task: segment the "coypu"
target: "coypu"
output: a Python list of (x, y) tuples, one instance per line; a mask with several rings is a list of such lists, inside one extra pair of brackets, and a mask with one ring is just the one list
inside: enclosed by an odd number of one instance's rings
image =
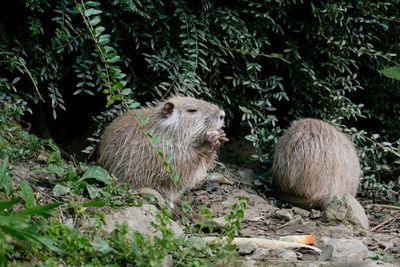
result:
[(221, 108), (208, 102), (190, 97), (175, 96), (170, 98), (166, 101), (158, 102), (154, 107), (137, 109), (132, 111), (128, 111), (113, 121), (105, 130), (99, 149), (100, 155), (99, 164), (112, 173), (121, 181), (129, 183), (136, 187), (149, 187), (159, 191), (165, 197), (169, 198), (173, 203), (180, 195), (178, 186), (173, 182), (166, 168), (157, 154), (157, 150), (151, 146), (144, 134), (132, 116), (136, 112), (143, 112), (143, 117), (148, 116), (149, 120), (143, 131), (152, 130), (153, 136), (160, 135), (162, 141), (156, 146), (162, 148), (164, 155), (173, 154), (173, 160), (174, 172), (180, 174), (179, 184), (183, 191), (192, 188), (199, 182), (205, 178), (207, 170), (213, 166), (216, 156), (216, 149), (227, 140), (226, 135), (221, 128), (224, 124), (225, 113)]
[(272, 171), (272, 175), (275, 184), (283, 194), (282, 198), (287, 201), (295, 205), (305, 208), (320, 208), (325, 209), (335, 195), (350, 193), (355, 197), (361, 176), (361, 170), (359, 160), (354, 145), (347, 136), (331, 125), (322, 121), (315, 119), (301, 119), (292, 123), (290, 127), (279, 140), (276, 146), (273, 162)]

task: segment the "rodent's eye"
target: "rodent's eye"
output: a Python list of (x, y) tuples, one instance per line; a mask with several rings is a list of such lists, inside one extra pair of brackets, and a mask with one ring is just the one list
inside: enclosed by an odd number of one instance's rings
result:
[(197, 109), (191, 108), (187, 110), (188, 112), (192, 113), (197, 112)]

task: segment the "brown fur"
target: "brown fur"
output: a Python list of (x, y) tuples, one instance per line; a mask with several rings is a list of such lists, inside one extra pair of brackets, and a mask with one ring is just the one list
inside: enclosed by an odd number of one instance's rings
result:
[(322, 121), (314, 119), (303, 119), (298, 121), (293, 122), (291, 126), (280, 139), (276, 146), (272, 170), (274, 181), (283, 194), (283, 199), (296, 205), (306, 208), (320, 208), (324, 209), (331, 201), (335, 195), (349, 193), (355, 197), (361, 176), (361, 171), (358, 157), (353, 144), (346, 135), (341, 132), (334, 127)]
[[(148, 142), (132, 116), (133, 112), (143, 112), (143, 118), (148, 115), (149, 123), (144, 127), (145, 131), (152, 129), (153, 136), (160, 135), (161, 140), (158, 146), (162, 148), (165, 155), (173, 154), (173, 165), (176, 173), (180, 173), (180, 180), (178, 184), (182, 186), (182, 190), (190, 189), (205, 178), (207, 170), (214, 165), (216, 150), (220, 144), (227, 140), (221, 128), (223, 125), (225, 113), (217, 106), (208, 102), (189, 97), (175, 96), (150, 108), (143, 108), (127, 112), (112, 122), (106, 129), (103, 135), (99, 150), (100, 154), (99, 163), (111, 173), (115, 174), (120, 181), (127, 182), (136, 187), (149, 187), (157, 190), (172, 201), (179, 197), (180, 193), (158, 156), (156, 151)], [(220, 130), (212, 142), (208, 133), (206, 132)]]

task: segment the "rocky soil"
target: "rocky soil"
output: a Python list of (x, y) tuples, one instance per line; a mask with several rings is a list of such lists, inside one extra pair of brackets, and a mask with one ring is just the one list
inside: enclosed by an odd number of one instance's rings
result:
[[(229, 165), (225, 169), (224, 175), (217, 173), (210, 174), (212, 181), (207, 182), (196, 189), (187, 193), (185, 199), (196, 211), (202, 206), (208, 207), (212, 213), (214, 220), (217, 224), (225, 224), (224, 217), (231, 211), (230, 206), (238, 201), (238, 196), (245, 196), (247, 200), (247, 207), (244, 213), (244, 220), (238, 237), (246, 237), (278, 240), (281, 236), (304, 235), (315, 234), (316, 240), (315, 247), (319, 248), (321, 252), (305, 248), (293, 249), (289, 248), (269, 249), (259, 247), (256, 242), (248, 242), (238, 247), (244, 266), (400, 266), (400, 208), (390, 206), (375, 204), (365, 198), (356, 200), (350, 196), (346, 196), (336, 199), (324, 213), (318, 210), (306, 210), (288, 205), (254, 190), (251, 184), (256, 176), (250, 169)], [(112, 232), (114, 221), (120, 224), (124, 220), (133, 229), (148, 232), (152, 231), (150, 221), (155, 221), (156, 206), (149, 204), (145, 204), (141, 207), (131, 207), (118, 210), (107, 210), (105, 232)], [(28, 180), (35, 178), (35, 190), (41, 191), (45, 197), (51, 198), (51, 183), (55, 176), (31, 170), (39, 164), (31, 159), (13, 164), (15, 178)], [(178, 221), (173, 226), (174, 232), (178, 235), (185, 234)], [(154, 194), (162, 202), (162, 198), (156, 191), (148, 189), (141, 193), (146, 194)]]

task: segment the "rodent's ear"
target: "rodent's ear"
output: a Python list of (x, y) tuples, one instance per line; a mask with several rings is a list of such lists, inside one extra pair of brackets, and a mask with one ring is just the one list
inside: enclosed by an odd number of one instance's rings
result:
[(174, 108), (174, 104), (170, 102), (166, 102), (163, 107), (162, 112), (165, 117), (170, 117), (172, 114)]

